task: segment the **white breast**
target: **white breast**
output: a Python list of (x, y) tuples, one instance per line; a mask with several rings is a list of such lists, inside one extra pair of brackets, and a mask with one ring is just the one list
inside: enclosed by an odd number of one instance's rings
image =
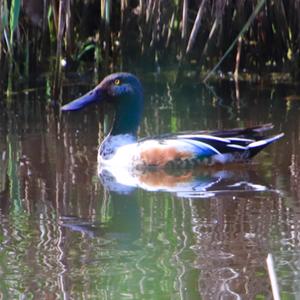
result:
[(136, 138), (129, 134), (124, 134), (126, 135), (109, 136), (104, 140), (99, 149), (98, 156), (98, 163), (104, 166), (128, 167), (132, 166), (137, 147)]

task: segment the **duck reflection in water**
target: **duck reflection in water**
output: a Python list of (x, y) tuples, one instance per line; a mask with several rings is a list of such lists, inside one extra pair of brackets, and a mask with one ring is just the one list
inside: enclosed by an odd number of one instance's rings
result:
[(125, 172), (116, 172), (114, 174), (112, 169), (103, 168), (99, 164), (99, 177), (103, 185), (107, 190), (121, 194), (129, 194), (138, 188), (148, 191), (157, 192), (169, 192), (181, 198), (203, 198), (212, 197), (217, 195), (228, 194), (251, 193), (255, 192), (274, 191), (264, 183), (263, 185), (263, 180), (254, 169), (254, 166), (234, 166), (224, 169), (216, 167), (212, 168), (204, 168), (196, 170), (181, 170), (181, 172), (172, 172), (165, 170), (144, 171), (139, 173)]

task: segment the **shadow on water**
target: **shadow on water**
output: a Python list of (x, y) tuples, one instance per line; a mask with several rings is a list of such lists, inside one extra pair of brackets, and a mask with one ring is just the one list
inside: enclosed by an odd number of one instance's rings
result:
[[(263, 88), (240, 83), (240, 101), (235, 101), (235, 88), (225, 83), (214, 86), (211, 91), (196, 84), (186, 83), (181, 88), (173, 89), (170, 84), (153, 80), (146, 83), (146, 113), (139, 135), (144, 136), (173, 131), (238, 127), (273, 122), (276, 130), (285, 132), (286, 137), (260, 154), (252, 165), (234, 168), (178, 174), (141, 174), (132, 186), (121, 185), (109, 174), (102, 174), (98, 178), (96, 161), (98, 144), (109, 124), (104, 108), (92, 109), (66, 117), (39, 100), (45, 97), (44, 90), (31, 91), (25, 101), (22, 93), (14, 95), (10, 109), (4, 109), (5, 103), (1, 101), (0, 124), (0, 268), (1, 274), (0, 289), (4, 298), (30, 297), (35, 298), (54, 298), (157, 299), (217, 299), (221, 298), (238, 299), (273, 298), (265, 260), (269, 252), (273, 254), (281, 295), (288, 297), (299, 295), (298, 281), (299, 239), (297, 233), (299, 229), (299, 115), (300, 103), (285, 98), (297, 92), (293, 86), (274, 86)], [(77, 90), (64, 90), (67, 99), (72, 99)]]

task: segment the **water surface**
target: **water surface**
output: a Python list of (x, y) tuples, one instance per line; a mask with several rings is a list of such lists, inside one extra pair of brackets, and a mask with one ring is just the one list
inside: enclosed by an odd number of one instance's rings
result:
[[(266, 262), (267, 255), (271, 253), (282, 299), (296, 299), (300, 297), (299, 278), (300, 251), (299, 244), (300, 209), (299, 200), (300, 103), (294, 95), (300, 94), (295, 85), (264, 85), (240, 83), (238, 91), (233, 83), (220, 83), (209, 88), (191, 81), (177, 87), (158, 76), (154, 79), (144, 78), (146, 105), (145, 117), (138, 135), (145, 136), (184, 130), (209, 129), (220, 129), (269, 123), (275, 124), (272, 133), (285, 132), (285, 137), (259, 154), (251, 165), (197, 172), (197, 174), (152, 174), (143, 177), (144, 187), (121, 187), (98, 177), (96, 160), (99, 142), (109, 127), (111, 111), (109, 107), (92, 108), (64, 117), (50, 103), (43, 88), (14, 94), (10, 100), (5, 98), (0, 101), (0, 290), (3, 299), (248, 299), (272, 299), (272, 292)], [(62, 98), (70, 100), (92, 87), (86, 86), (66, 86)], [(170, 188), (179, 182), (183, 183), (180, 190)]]

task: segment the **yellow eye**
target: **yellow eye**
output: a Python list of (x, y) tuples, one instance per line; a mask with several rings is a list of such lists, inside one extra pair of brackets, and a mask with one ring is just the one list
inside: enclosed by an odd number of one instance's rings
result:
[(121, 83), (120, 79), (115, 79), (114, 84), (116, 85), (120, 85)]

